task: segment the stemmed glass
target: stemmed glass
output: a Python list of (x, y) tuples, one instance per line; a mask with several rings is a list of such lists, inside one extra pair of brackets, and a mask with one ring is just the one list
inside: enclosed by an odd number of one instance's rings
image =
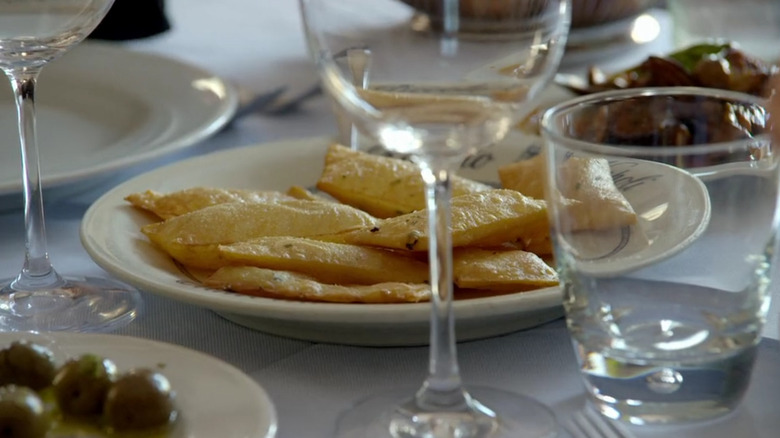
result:
[[(525, 437), (556, 436), (557, 427), (550, 411), (532, 399), (496, 389), (484, 388), (463, 389), (459, 373), (452, 306), (453, 286), (449, 204), (451, 195), (450, 178), (461, 161), (477, 149), (487, 147), (505, 137), (515, 123), (530, 111), (528, 102), (546, 86), (559, 65), (569, 27), (570, 7), (568, 0), (509, 0), (485, 2), (461, 0), (372, 0), (301, 0), (303, 20), (308, 43), (324, 84), (339, 108), (362, 132), (378, 140), (387, 150), (407, 155), (419, 165), (426, 187), (430, 273), (432, 301), (429, 374), (419, 389), (390, 392), (363, 400), (339, 419), (337, 437)], [(426, 15), (425, 25), (420, 26), (420, 12)]]
[(59, 275), (51, 264), (47, 248), (39, 157), (36, 133), (35, 93), (38, 76), (44, 66), (82, 41), (97, 26), (112, 5), (113, 0), (0, 0), (0, 66), (11, 82), (17, 110), (22, 166), (26, 250), (22, 270), (16, 277), (5, 281), (0, 292), (0, 331), (101, 331), (111, 329), (134, 320), (141, 301), (138, 292), (120, 283), (100, 278), (66, 278)]

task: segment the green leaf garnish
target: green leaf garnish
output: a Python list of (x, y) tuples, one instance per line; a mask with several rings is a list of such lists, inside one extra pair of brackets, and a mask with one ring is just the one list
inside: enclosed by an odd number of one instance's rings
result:
[(678, 62), (689, 72), (692, 72), (695, 67), (703, 58), (719, 54), (731, 48), (731, 43), (719, 43), (715, 44), (709, 43), (705, 43), (692, 46), (670, 54), (666, 56)]

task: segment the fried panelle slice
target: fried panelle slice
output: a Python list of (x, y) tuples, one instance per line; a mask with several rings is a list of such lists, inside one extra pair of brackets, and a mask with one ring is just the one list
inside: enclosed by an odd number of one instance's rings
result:
[(573, 157), (561, 164), (558, 180), (560, 194), (568, 200), (566, 208), (570, 210), (567, 216), (571, 221), (570, 230), (601, 230), (635, 224), (637, 220), (637, 216), (632, 206), (620, 191), (615, 186), (608, 161), (604, 159)]
[(504, 165), (498, 168), (498, 173), (501, 187), (509, 189), (516, 190), (525, 195), (537, 199), (545, 199), (546, 173), (546, 160), (544, 154), (538, 154), (531, 158)]
[(557, 273), (539, 257), (532, 253), (520, 250), (487, 250), (472, 248), (462, 248), (454, 252), (453, 265), (454, 282), (459, 288), (501, 291), (525, 291), (558, 285)]
[(182, 264), (204, 269), (215, 269), (224, 265), (218, 250), (218, 246), (252, 239), (265, 236), (287, 236), (304, 237), (322, 235), (331, 235), (359, 228), (372, 226), (377, 220), (366, 213), (346, 205), (330, 202), (302, 200), (293, 199), (284, 201), (253, 203), (230, 203), (211, 206), (169, 219), (165, 221), (144, 226), (141, 231), (153, 242)]
[[(333, 144), (329, 148), (325, 158), (324, 169), (317, 183), (318, 189), (329, 194), (340, 201), (365, 211), (376, 217), (385, 218), (396, 216), (425, 208), (424, 184), (418, 167), (413, 163), (399, 159), (355, 151), (341, 145)], [(453, 196), (489, 190), (490, 186), (455, 176), (452, 181)]]
[(195, 187), (165, 194), (151, 190), (139, 193), (130, 194), (125, 199), (136, 207), (153, 213), (162, 219), (168, 219), (203, 208), (214, 205), (232, 202), (265, 202), (277, 200), (286, 200), (293, 199), (293, 197), (277, 191), (256, 191), (236, 189), (227, 189), (203, 187)]
[(430, 299), (430, 289), (428, 285), (392, 282), (369, 285), (339, 285), (325, 284), (303, 274), (245, 266), (227, 266), (219, 269), (203, 283), (207, 286), (249, 295), (294, 300), (345, 303), (404, 303), (425, 301)]
[(231, 264), (252, 266), (271, 269), (303, 273), (324, 283), (343, 284), (373, 284), (386, 282), (425, 283), (429, 277), (427, 264), (409, 257), (385, 250), (361, 246), (320, 241), (304, 238), (281, 236), (257, 238), (247, 242), (240, 242), (229, 245), (221, 245), (219, 249), (221, 256)]
[(287, 191), (286, 194), (291, 197), (297, 199), (319, 201), (329, 201), (326, 197), (313, 193), (309, 190), (303, 187), (295, 185), (290, 187)]
[[(604, 159), (594, 158), (572, 157), (565, 161), (559, 171), (559, 192), (555, 195), (563, 197), (562, 203), (568, 210), (572, 230), (598, 230), (636, 224), (637, 216), (629, 202), (614, 184), (608, 161)], [(538, 199), (544, 199), (547, 175), (545, 158), (542, 153), (535, 157), (499, 167), (498, 172), (502, 187), (518, 191), (528, 196)]]
[[(464, 195), (453, 198), (451, 203), (452, 221), (452, 237), (453, 247), (495, 247), (507, 242), (515, 242), (527, 236), (535, 236), (545, 233), (548, 228), (547, 212), (545, 202), (527, 197), (514, 190), (493, 189), (489, 191)], [(344, 235), (344, 241), (356, 244), (416, 251), (428, 250), (427, 209), (400, 216), (382, 220), (371, 227), (364, 227)]]
[(553, 248), (550, 233), (549, 235), (549, 230), (545, 230), (543, 234), (533, 236), (523, 237), (519, 243), (521, 244), (524, 251), (531, 252), (537, 255), (544, 256), (553, 254)]

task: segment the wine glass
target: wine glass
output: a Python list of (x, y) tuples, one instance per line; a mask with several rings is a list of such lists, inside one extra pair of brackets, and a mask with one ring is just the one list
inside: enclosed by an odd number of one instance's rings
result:
[[(413, 1), (383, 0), (301, 0), (301, 9), (308, 43), (324, 84), (339, 108), (361, 131), (379, 141), (389, 151), (404, 154), (419, 165), (426, 187), (431, 295), (432, 299), (429, 375), (418, 390), (405, 389), (367, 398), (339, 418), (336, 435), (342, 437), (526, 437), (555, 436), (558, 429), (550, 410), (530, 398), (492, 388), (464, 389), (459, 373), (452, 306), (452, 250), (450, 230), (450, 181), (455, 169), (467, 155), (503, 139), (517, 121), (530, 111), (529, 101), (545, 88), (559, 65), (569, 28), (570, 10), (569, 0), (507, 0), (487, 2), (448, 0)], [(426, 13), (426, 25), (419, 26), (419, 11)]]
[(112, 5), (113, 0), (0, 0), (0, 66), (10, 80), (17, 110), (22, 167), (26, 251), (21, 272), (14, 278), (4, 281), (0, 294), (0, 331), (102, 331), (115, 328), (134, 320), (141, 302), (138, 292), (120, 283), (100, 278), (69, 278), (60, 276), (50, 262), (47, 247), (39, 156), (36, 135), (35, 93), (38, 76), (44, 66), (83, 40), (99, 23)]

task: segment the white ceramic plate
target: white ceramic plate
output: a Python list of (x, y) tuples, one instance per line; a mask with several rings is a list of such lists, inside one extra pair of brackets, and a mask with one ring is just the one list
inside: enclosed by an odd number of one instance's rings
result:
[[(236, 91), (223, 80), (204, 70), (164, 57), (130, 51), (109, 43), (86, 42), (44, 68), (41, 74), (36, 95), (39, 118), (38, 125), (43, 186), (56, 196), (58, 192), (73, 193), (87, 180), (106, 175), (113, 171), (190, 146), (214, 132), (228, 120), (235, 110), (238, 102)], [(5, 146), (0, 149), (0, 208), (21, 205), (21, 174), (15, 110), (8, 81), (1, 81), (6, 85), (0, 86), (0, 140)]]
[(175, 345), (124, 336), (74, 333), (53, 333), (42, 335), (32, 335), (28, 333), (1, 333), (0, 346), (5, 347), (15, 340), (23, 339), (49, 346), (60, 360), (89, 353), (109, 358), (115, 362), (119, 372), (141, 367), (156, 369), (166, 376), (176, 394), (176, 405), (180, 415), (170, 434), (170, 438), (271, 438), (276, 435), (277, 426), (276, 411), (266, 392), (253, 380), (236, 368), (211, 356)]
[(707, 228), (711, 214), (710, 198), (704, 183), (698, 178), (676, 167), (663, 164), (637, 160), (610, 161), (611, 172), (616, 185), (637, 213), (638, 221), (637, 225), (599, 232), (578, 232), (567, 244), (579, 253), (578, 269), (596, 276), (612, 276), (646, 267), (677, 254), (695, 241)]
[[(168, 256), (154, 248), (139, 230), (142, 225), (149, 222), (148, 216), (132, 208), (123, 199), (127, 194), (151, 189), (164, 192), (195, 186), (262, 188), (285, 190), (292, 185), (313, 186), (322, 170), (322, 163), (329, 139), (318, 138), (276, 143), (231, 150), (185, 160), (147, 173), (117, 186), (94, 203), (86, 213), (81, 226), (82, 243), (90, 255), (100, 266), (125, 281), (145, 290), (208, 308), (240, 324), (278, 335), (310, 340), (365, 345), (427, 345), (430, 303), (370, 305), (300, 302), (245, 296), (205, 288), (180, 271)], [(557, 287), (539, 291), (454, 302), (458, 336), (461, 340), (488, 337), (534, 326), (561, 316), (561, 296)], [(470, 161), (471, 168), (462, 174), (496, 174), (488, 169), (494, 163), (487, 150), (483, 155)]]
[[(92, 205), (85, 214), (81, 228), (82, 243), (96, 263), (119, 278), (144, 290), (209, 308), (240, 324), (270, 333), (307, 340), (365, 345), (418, 345), (428, 343), (429, 303), (367, 305), (300, 302), (246, 296), (213, 290), (202, 286), (180, 271), (169, 257), (152, 246), (139, 229), (151, 219), (124, 201), (125, 195), (150, 189), (165, 192), (196, 186), (205, 186), (285, 190), (292, 185), (313, 186), (322, 170), (322, 162), (329, 141), (326, 137), (274, 143), (225, 151), (190, 159), (157, 169), (128, 181), (111, 190)], [(534, 326), (562, 315), (561, 296), (558, 287), (529, 292), (454, 302), (459, 340), (483, 338)], [(516, 135), (502, 145), (490, 148), (467, 160), (459, 173), (463, 176), (487, 182), (497, 182), (497, 165), (537, 154), (540, 138)], [(649, 183), (646, 190), (658, 194)], [(671, 242), (680, 235), (672, 235), (666, 241)], [(650, 221), (651, 224), (666, 225), (661, 221)]]

